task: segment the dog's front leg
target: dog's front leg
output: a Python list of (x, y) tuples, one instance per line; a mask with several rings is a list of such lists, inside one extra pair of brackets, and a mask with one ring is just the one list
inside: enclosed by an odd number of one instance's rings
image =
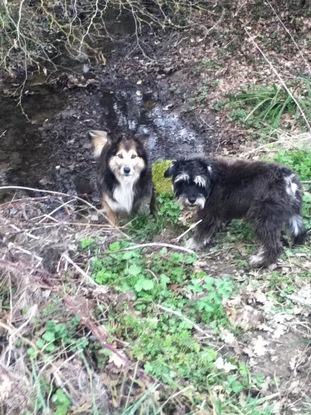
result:
[(199, 249), (204, 247), (209, 244), (219, 225), (219, 219), (212, 217), (205, 217), (198, 225), (196, 229), (195, 233), (193, 237), (187, 241), (186, 246), (191, 249)]
[(146, 196), (141, 200), (139, 205), (136, 210), (137, 210), (137, 213), (141, 215), (148, 215), (150, 214), (152, 209), (151, 208), (151, 196)]
[(103, 212), (108, 221), (110, 225), (115, 226), (117, 226), (117, 216), (116, 214), (111, 208), (103, 196), (102, 200), (102, 204), (101, 202)]

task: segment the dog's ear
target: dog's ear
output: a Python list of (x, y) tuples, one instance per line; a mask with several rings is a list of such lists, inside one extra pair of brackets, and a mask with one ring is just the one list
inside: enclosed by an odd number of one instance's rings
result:
[(107, 132), (99, 130), (90, 130), (88, 133), (89, 138), (91, 141), (93, 149), (93, 154), (95, 158), (99, 158), (104, 147), (110, 140), (108, 136)]
[(173, 161), (173, 163), (164, 173), (164, 177), (167, 178), (172, 177), (176, 171), (176, 161)]

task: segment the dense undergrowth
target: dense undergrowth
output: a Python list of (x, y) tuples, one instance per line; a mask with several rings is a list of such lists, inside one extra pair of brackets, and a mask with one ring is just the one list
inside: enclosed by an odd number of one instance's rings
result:
[[(91, 234), (79, 239), (78, 260), (86, 266), (100, 296), (98, 297), (81, 281), (77, 286), (75, 274), (64, 269), (61, 284), (33, 321), (31, 331), (16, 340), (12, 353), (17, 356), (21, 353), (33, 387), (28, 406), (23, 415), (51, 413), (61, 415), (77, 413), (77, 399), (73, 391), (75, 379), (85, 372), (89, 378), (80, 381), (88, 384), (83, 400), (87, 413), (96, 414), (107, 413), (124, 414), (214, 413), (218, 415), (276, 415), (279, 403), (277, 390), (283, 386), (279, 378), (271, 379), (259, 365), (254, 369), (252, 361), (268, 352), (268, 338), (263, 339), (258, 331), (261, 323), (257, 313), (263, 314), (267, 325), (278, 332), (284, 314), (290, 322), (297, 312), (296, 299), (301, 289), (306, 291), (310, 275), (308, 269), (310, 251), (308, 247), (286, 248), (281, 260), (285, 268), (253, 274), (248, 267), (246, 259), (255, 248), (252, 231), (237, 220), (218, 235), (210, 252), (196, 254), (164, 247), (147, 246), (159, 235), (164, 242), (168, 235), (179, 235), (185, 229), (180, 223), (180, 208), (171, 195), (165, 194), (157, 196), (157, 214), (152, 217), (137, 217), (130, 221), (125, 228), (128, 238), (118, 236), (103, 245), (100, 237)], [(310, 176), (310, 152), (299, 150), (289, 151), (281, 150), (274, 155), (274, 159), (291, 167), (300, 174), (305, 183), (304, 218), (307, 225), (311, 223)], [(11, 310), (12, 298), (10, 291), (1, 289), (1, 299), (3, 312)], [(108, 396), (103, 395), (106, 407), (99, 399), (98, 384), (100, 376), (104, 376)], [(239, 341), (251, 356), (250, 362), (243, 353), (237, 352)], [(81, 295), (81, 288), (92, 301), (92, 311)], [(25, 304), (19, 312), (27, 316), (33, 307)], [(226, 272), (219, 272), (224, 263), (231, 266)], [(70, 376), (66, 368), (70, 362), (74, 362)], [(254, 347), (247, 339), (250, 332), (253, 336)], [(308, 414), (307, 410), (301, 409), (301, 414)], [(286, 262), (290, 264), (290, 269), (286, 271)], [(75, 297), (77, 306), (71, 305)], [(261, 307), (268, 307), (268, 312)]]
[[(129, 235), (135, 240), (118, 240), (109, 244), (103, 253), (95, 239), (86, 238), (80, 241), (82, 251), (90, 257), (91, 276), (97, 284), (107, 287), (118, 295), (125, 295), (128, 301), (122, 301), (115, 307), (98, 305), (95, 313), (109, 334), (106, 342), (113, 344), (117, 341), (126, 344), (126, 356), (137, 362), (142, 369), (157, 382), (154, 391), (146, 392), (130, 405), (129, 395), (123, 411), (119, 408), (117, 413), (130, 414), (155, 414), (168, 413), (176, 404), (171, 396), (181, 393), (187, 413), (192, 413), (190, 408), (200, 408), (206, 411), (212, 410), (216, 414), (270, 415), (275, 413), (274, 405), (261, 394), (267, 380), (264, 374), (257, 370), (254, 375), (244, 360), (236, 357), (221, 342), (222, 336), (239, 336), (240, 329), (231, 321), (226, 304), (238, 296), (243, 286), (231, 275), (220, 277), (204, 271), (198, 255), (181, 252), (172, 252), (166, 248), (155, 251), (141, 248), (133, 241), (150, 241), (158, 233), (162, 234), (171, 228), (171, 232), (176, 233), (180, 211), (175, 201), (169, 196), (160, 196), (158, 216), (152, 219), (137, 217), (128, 227)], [(117, 361), (109, 351), (98, 348), (95, 342), (79, 333), (79, 318), (73, 318), (62, 323), (52, 319), (47, 322), (42, 334), (36, 342), (36, 348), (27, 349), (29, 356), (34, 360), (39, 352), (53, 359), (61, 347), (68, 357), (77, 352), (87, 360), (92, 353), (96, 370), (102, 370), (112, 360)], [(297, 290), (297, 281), (306, 281), (308, 272), (302, 271), (294, 281), (277, 271), (267, 274), (267, 288), (277, 307), (290, 307), (287, 297)], [(252, 235), (235, 222), (220, 238), (220, 244), (225, 247), (239, 240), (253, 249)], [(61, 388), (53, 392), (52, 401), (58, 415), (70, 413), (70, 400)], [(286, 160), (300, 171), (304, 170), (309, 159), (305, 157), (298, 157), (296, 152), (280, 152), (275, 159), (281, 162)], [(310, 221), (310, 204), (307, 197), (305, 201), (306, 220)], [(245, 269), (246, 265), (236, 252), (235, 259)], [(303, 179), (309, 178), (307, 170)], [(292, 256), (291, 251), (287, 250), (286, 255)], [(303, 246), (299, 252), (307, 252)]]
[[(164, 29), (168, 27), (183, 28), (189, 27), (193, 13), (205, 8), (204, 2), (190, 1), (177, 2), (169, 0), (164, 2), (155, 0), (149, 1), (96, 0), (88, 1), (83, 0), (75, 1), (57, 0), (46, 3), (39, 1), (30, 2), (6, 1), (0, 6), (0, 19), (1, 35), (0, 68), (10, 73), (17, 74), (21, 71), (27, 76), (29, 68), (36, 68), (46, 73), (51, 70), (69, 60), (86, 61), (90, 58), (95, 58), (98, 62), (105, 63), (106, 59), (104, 47), (108, 50), (112, 40), (119, 37), (119, 33), (139, 37), (146, 27)], [(60, 59), (63, 54), (66, 60)]]

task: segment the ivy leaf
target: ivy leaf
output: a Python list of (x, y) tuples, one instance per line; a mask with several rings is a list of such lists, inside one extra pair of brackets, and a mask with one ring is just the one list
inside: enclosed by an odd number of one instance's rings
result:
[(134, 287), (135, 291), (139, 292), (143, 290), (145, 291), (149, 291), (153, 289), (154, 287), (154, 283), (151, 279), (147, 279), (143, 278), (145, 279), (140, 279), (135, 285)]
[(42, 339), (38, 339), (36, 343), (36, 346), (40, 349), (42, 349), (45, 345), (46, 344), (44, 340)]
[(108, 248), (110, 252), (111, 251), (117, 251), (121, 249), (121, 243), (117, 241), (118, 242), (114, 242), (110, 244)]
[(142, 272), (142, 268), (138, 265), (136, 264), (131, 265), (128, 269), (127, 272), (130, 276), (137, 276)]
[(49, 342), (53, 342), (55, 340), (55, 336), (54, 332), (48, 331), (44, 333), (42, 337), (45, 341), (49, 343)]

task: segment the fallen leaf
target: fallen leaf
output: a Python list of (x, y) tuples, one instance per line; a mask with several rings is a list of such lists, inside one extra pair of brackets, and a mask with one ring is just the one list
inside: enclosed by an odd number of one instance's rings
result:
[(215, 362), (215, 367), (220, 370), (224, 370), (225, 373), (228, 373), (233, 370), (237, 369), (237, 367), (229, 362), (225, 360), (221, 357), (219, 357)]
[(255, 355), (260, 356), (264, 356), (267, 352), (267, 345), (269, 344), (262, 336), (258, 336), (258, 337), (253, 343), (253, 350)]
[(125, 366), (127, 361), (127, 357), (123, 350), (117, 349), (110, 355), (109, 362), (114, 364), (117, 368), (120, 368)]
[[(253, 357), (264, 356), (268, 351), (267, 347), (269, 343), (260, 335), (257, 338), (252, 340), (251, 344), (243, 349), (243, 350), (248, 356), (252, 358)], [(271, 359), (272, 361), (272, 356)]]

